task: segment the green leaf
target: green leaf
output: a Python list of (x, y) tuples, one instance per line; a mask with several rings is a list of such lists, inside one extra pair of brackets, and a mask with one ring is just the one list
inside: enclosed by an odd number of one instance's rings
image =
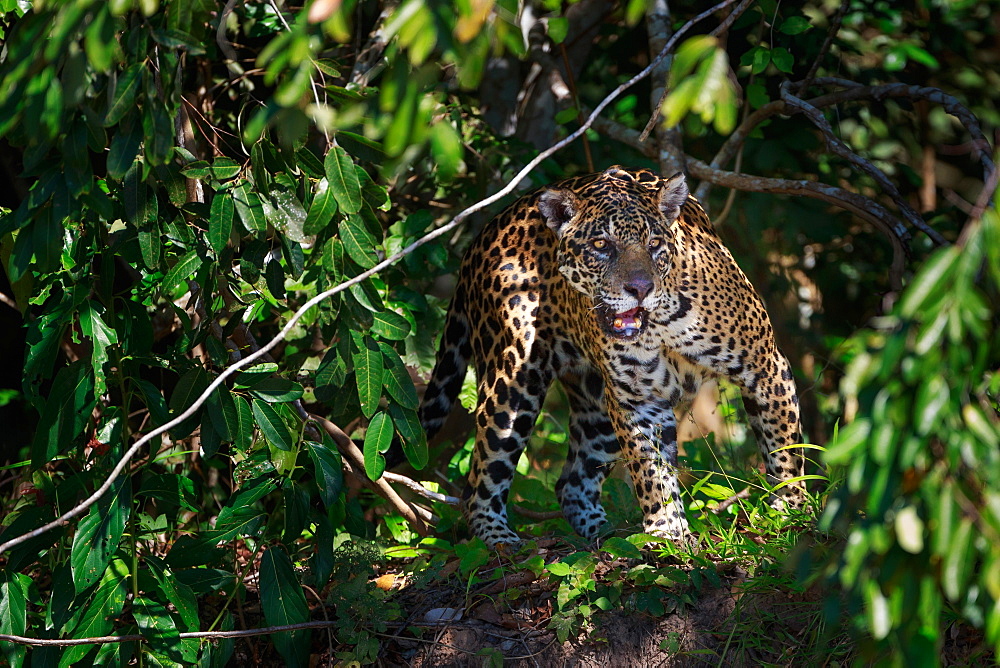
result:
[(780, 72), (787, 73), (792, 73), (794, 62), (794, 57), (783, 47), (776, 47), (770, 51), (770, 57), (771, 61)]
[(199, 512), (193, 503), (196, 499), (194, 481), (189, 477), (175, 473), (163, 473), (150, 475), (144, 479), (136, 495), (140, 497), (153, 498), (158, 500), (169, 506), (184, 508), (193, 512)]
[(341, 220), (339, 224), (339, 230), (344, 249), (349, 257), (365, 270), (377, 265), (378, 258), (374, 251), (374, 247), (378, 242), (375, 238), (366, 228), (363, 221), (360, 217), (351, 215)]
[(408, 461), (415, 469), (421, 470), (428, 464), (429, 456), (425, 433), (420, 423), (416, 410), (406, 409), (396, 403), (390, 403), (388, 409), (394, 425), (402, 440), (402, 447)]
[[(202, 393), (209, 383), (207, 375), (202, 367), (196, 367), (185, 373), (179, 380), (172, 393), (169, 402), (170, 416), (171, 420), (186, 411)], [(182, 438), (191, 433), (197, 423), (202, 407), (186, 420), (171, 430), (172, 435), (176, 438)]]
[(238, 388), (249, 388), (264, 380), (273, 376), (278, 372), (278, 364), (271, 362), (263, 362), (244, 368), (237, 374), (235, 386)]
[(973, 528), (972, 520), (964, 516), (955, 532), (948, 550), (945, 554), (941, 576), (943, 589), (948, 599), (954, 602), (960, 601), (964, 598), (975, 552), (972, 550)]
[(103, 369), (104, 364), (109, 360), (108, 348), (118, 343), (117, 332), (105, 323), (101, 315), (104, 311), (103, 305), (95, 301), (89, 299), (81, 307), (79, 314), (81, 330), (84, 336), (92, 342), (91, 360), (94, 372), (95, 382), (95, 395), (103, 395), (106, 390), (106, 375)]
[[(32, 580), (26, 575), (6, 570), (0, 570), (0, 634), (24, 636), (26, 632), (27, 593)], [(12, 666), (18, 666), (23, 665), (26, 649), (25, 645), (4, 642), (0, 643), (8, 662)]]
[[(116, 560), (110, 565), (91, 599), (82, 607), (84, 614), (72, 633), (72, 638), (85, 638), (106, 636), (111, 630), (115, 619), (122, 613), (126, 595), (126, 583), (130, 572), (122, 560)], [(60, 665), (74, 665), (92, 650), (92, 645), (83, 645), (68, 648), (61, 657)]]
[(218, 258), (227, 247), (232, 232), (234, 217), (234, 203), (230, 192), (216, 192), (211, 205), (210, 213), (208, 238), (211, 246)]
[(131, 484), (126, 476), (119, 476), (110, 490), (92, 507), (87, 515), (80, 522), (74, 537), (70, 557), (75, 590), (79, 594), (101, 579), (110, 563), (122, 537), (131, 509)]
[(961, 249), (952, 246), (937, 251), (923, 264), (917, 274), (904, 290), (899, 306), (900, 314), (906, 317), (914, 317), (922, 312), (926, 303), (948, 289), (951, 281), (951, 275), (961, 256)]
[(248, 182), (245, 181), (231, 191), (236, 210), (243, 224), (248, 231), (267, 232), (267, 222), (261, 200), (257, 192), (252, 191)]
[(177, 261), (166, 274), (161, 284), (161, 290), (167, 295), (173, 296), (182, 285), (186, 288), (186, 280), (201, 268), (202, 263), (202, 259), (198, 254), (196, 250), (191, 250)]
[(324, 178), (318, 182), (312, 203), (309, 209), (304, 226), (304, 234), (309, 235), (315, 235), (320, 233), (332, 222), (337, 210), (337, 202), (332, 188), (330, 188), (328, 179)]
[(136, 106), (136, 97), (142, 85), (144, 72), (144, 63), (140, 62), (131, 65), (118, 77), (112, 99), (104, 120), (105, 127), (109, 127), (117, 123), (130, 111), (134, 110)]
[(334, 146), (326, 156), (324, 163), (329, 186), (333, 193), (340, 210), (346, 214), (357, 214), (361, 209), (362, 200), (360, 183), (352, 159), (342, 147)]
[(779, 31), (788, 35), (795, 35), (800, 34), (808, 30), (812, 27), (808, 20), (804, 17), (800, 16), (793, 16), (784, 20), (779, 28)]
[(305, 442), (315, 468), (315, 475), (321, 499), (327, 508), (337, 503), (343, 489), (343, 473), (341, 457), (332, 442), (327, 443), (325, 438), (323, 444), (311, 441)]
[[(309, 613), (305, 598), (287, 554), (280, 547), (269, 547), (262, 556), (259, 573), (261, 602), (267, 624), (271, 626), (283, 626), (309, 621)], [(277, 633), (272, 636), (274, 644), (288, 666), (295, 668), (308, 665), (310, 643), (308, 630), (300, 630)]]
[(416, 409), (419, 403), (412, 379), (398, 353), (392, 347), (385, 343), (379, 342), (379, 347), (383, 355), (384, 372), (383, 377), (383, 384), (390, 396), (402, 406), (409, 409)]
[(75, 440), (82, 434), (89, 421), (91, 413), (96, 403), (93, 372), (85, 360), (79, 360), (59, 370), (55, 378), (50, 394), (44, 405), (32, 445), (32, 468), (39, 469), (52, 460), (59, 454), (73, 445)]
[(293, 440), (287, 426), (276, 410), (266, 402), (255, 399), (251, 402), (252, 411), (259, 427), (267, 440), (278, 449), (289, 452), (293, 446)]
[(237, 395), (233, 397), (237, 411), (239, 424), (237, 432), (234, 435), (234, 445), (242, 452), (247, 452), (252, 447), (255, 422), (251, 408), (246, 399), (241, 396)]
[(233, 442), (239, 432), (240, 427), (238, 410), (232, 394), (225, 385), (221, 385), (210, 394), (206, 404), (208, 414), (215, 430), (219, 435), (222, 442)]
[(561, 44), (565, 39), (568, 32), (569, 22), (567, 18), (563, 17), (550, 17), (546, 22), (548, 37), (556, 44)]
[(386, 413), (380, 411), (372, 418), (365, 435), (363, 452), (366, 472), (370, 479), (375, 480), (380, 478), (385, 469), (385, 461), (381, 454), (389, 449), (394, 431), (392, 420)]
[(299, 383), (280, 377), (270, 377), (261, 380), (251, 386), (250, 395), (269, 403), (283, 403), (297, 400), (301, 398), (304, 392), (302, 387)]
[(383, 373), (383, 357), (381, 351), (372, 338), (356, 332), (352, 332), (356, 351), (353, 355), (353, 361), (357, 380), (358, 394), (362, 411), (366, 417), (372, 417), (378, 408), (381, 392)]
[(87, 58), (92, 68), (98, 72), (105, 72), (111, 69), (118, 46), (114, 31), (114, 21), (110, 15), (106, 5), (98, 9), (86, 31), (84, 45)]
[(642, 553), (639, 548), (620, 537), (613, 536), (608, 538), (601, 543), (601, 550), (616, 558), (631, 559), (642, 559)]
[(402, 316), (392, 311), (386, 311), (373, 313), (373, 323), (371, 327), (371, 332), (389, 340), (404, 340), (410, 331), (410, 326), (408, 321)]
[(140, 632), (149, 644), (152, 650), (162, 652), (174, 660), (180, 662), (185, 660), (178, 630), (167, 608), (163, 603), (144, 596), (138, 596), (132, 602), (132, 612)]

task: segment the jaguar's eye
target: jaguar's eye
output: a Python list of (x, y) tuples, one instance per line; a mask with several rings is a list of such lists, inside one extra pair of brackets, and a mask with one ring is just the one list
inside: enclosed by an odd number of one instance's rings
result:
[(599, 250), (604, 250), (608, 247), (608, 242), (604, 239), (596, 239), (591, 241), (591, 245), (594, 249)]
[(662, 238), (656, 237), (649, 240), (648, 245), (649, 249), (654, 250), (658, 249), (662, 246), (663, 242)]

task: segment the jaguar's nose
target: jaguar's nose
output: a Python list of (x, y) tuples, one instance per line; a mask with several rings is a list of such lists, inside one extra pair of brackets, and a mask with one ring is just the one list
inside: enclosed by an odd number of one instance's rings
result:
[(623, 286), (626, 292), (634, 296), (640, 305), (648, 295), (653, 290), (653, 282), (650, 277), (642, 273), (634, 273), (628, 277)]

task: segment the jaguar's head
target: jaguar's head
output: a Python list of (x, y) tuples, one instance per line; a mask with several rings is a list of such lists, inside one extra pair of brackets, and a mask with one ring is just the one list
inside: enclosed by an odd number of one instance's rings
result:
[(663, 290), (675, 251), (675, 236), (672, 229), (689, 194), (684, 174), (679, 173), (667, 180), (639, 179), (634, 174), (613, 166), (598, 176), (596, 180), (576, 190), (550, 188), (539, 195), (539, 208), (547, 224), (559, 238), (557, 259), (560, 272), (573, 288), (593, 300), (594, 311), (603, 330), (612, 337), (624, 340), (636, 339), (644, 330), (650, 313), (663, 302)]

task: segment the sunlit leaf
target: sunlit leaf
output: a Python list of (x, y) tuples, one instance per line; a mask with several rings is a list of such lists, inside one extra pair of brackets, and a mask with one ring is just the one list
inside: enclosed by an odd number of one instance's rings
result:
[(374, 415), (367, 429), (364, 441), (364, 453), (365, 469), (369, 478), (373, 480), (380, 478), (385, 469), (385, 461), (381, 454), (387, 450), (391, 444), (394, 431), (392, 420), (386, 413), (380, 411)]

